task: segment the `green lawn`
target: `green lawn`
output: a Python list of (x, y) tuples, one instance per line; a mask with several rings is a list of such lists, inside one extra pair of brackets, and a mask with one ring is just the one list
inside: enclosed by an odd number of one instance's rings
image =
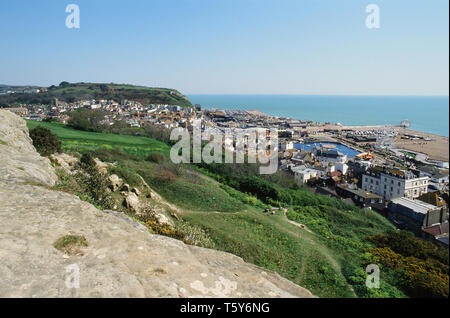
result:
[(191, 212), (184, 216), (190, 223), (202, 226), (213, 240), (216, 248), (240, 256), (246, 261), (276, 272), (294, 282), (308, 289), (314, 294), (321, 297), (354, 297), (340, 269), (340, 265), (332, 251), (319, 241), (315, 235), (287, 223), (281, 212), (277, 212), (278, 215), (268, 215), (259, 210), (252, 208), (238, 213), (207, 213), (209, 214)]
[(122, 149), (124, 153), (136, 155), (142, 158), (146, 157), (152, 152), (162, 152), (168, 157), (170, 153), (170, 147), (166, 144), (152, 138), (131, 136), (103, 133), (97, 133), (75, 130), (63, 124), (57, 123), (50, 123), (27, 120), (27, 126), (30, 129), (40, 126), (46, 127), (61, 138), (64, 151), (81, 152), (89, 150), (95, 150), (99, 148), (111, 149), (118, 148)]

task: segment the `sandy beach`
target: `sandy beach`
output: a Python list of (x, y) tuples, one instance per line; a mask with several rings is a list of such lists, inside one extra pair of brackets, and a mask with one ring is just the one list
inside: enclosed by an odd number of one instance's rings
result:
[[(431, 160), (444, 161), (449, 161), (449, 138), (444, 136), (421, 132), (396, 126), (389, 125), (367, 126), (341, 126), (329, 124), (325, 125), (307, 127), (307, 131), (311, 133), (317, 133), (325, 129), (338, 130), (351, 130), (356, 131), (379, 130), (389, 130), (398, 132), (398, 136), (395, 140), (395, 144), (397, 148), (423, 153), (427, 155)], [(405, 139), (400, 138), (405, 135), (415, 135), (430, 139), (429, 141), (421, 139), (417, 140)]]

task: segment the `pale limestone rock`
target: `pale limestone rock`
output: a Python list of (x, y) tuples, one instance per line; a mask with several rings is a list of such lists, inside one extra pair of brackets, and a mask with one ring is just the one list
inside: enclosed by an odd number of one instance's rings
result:
[(59, 166), (67, 173), (69, 174), (73, 174), (75, 173), (74, 169), (79, 160), (76, 157), (63, 153), (59, 154), (53, 154), (50, 156), (56, 163)]
[(105, 175), (107, 174), (107, 170), (109, 166), (108, 164), (103, 162), (97, 158), (94, 158), (94, 160), (96, 164), (96, 166), (100, 173), (104, 174)]
[(52, 186), (59, 180), (50, 164), (49, 159), (41, 156), (37, 153), (28, 134), (28, 129), (24, 120), (9, 111), (4, 110), (0, 110), (0, 146), (0, 182), (28, 183), (41, 184), (48, 186)]
[(131, 193), (137, 194), (135, 195), (140, 196), (140, 193), (139, 188), (138, 190), (135, 186), (131, 191), (133, 192)]
[(115, 174), (108, 176), (108, 182), (110, 189), (114, 192), (118, 189), (119, 189), (123, 182), (123, 180)]
[(139, 199), (135, 193), (129, 193), (125, 198), (124, 202), (126, 207), (132, 211), (138, 214), (141, 212), (141, 207), (142, 209), (141, 203)]

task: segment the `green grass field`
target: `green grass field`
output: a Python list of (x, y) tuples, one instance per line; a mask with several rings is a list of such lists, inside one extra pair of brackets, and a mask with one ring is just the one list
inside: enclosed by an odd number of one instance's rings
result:
[(27, 120), (27, 125), (30, 130), (38, 126), (42, 126), (49, 129), (61, 138), (63, 146), (63, 150), (67, 152), (83, 152), (87, 150), (94, 150), (100, 148), (110, 149), (119, 148), (124, 152), (128, 154), (132, 154), (142, 158), (146, 157), (152, 152), (159, 152), (163, 153), (168, 157), (170, 153), (170, 149), (168, 145), (164, 143), (151, 138), (120, 135), (114, 134), (87, 132), (73, 129), (63, 124), (42, 122)]
[(276, 272), (294, 282), (308, 289), (314, 294), (321, 297), (355, 297), (341, 272), (340, 265), (333, 251), (320, 242), (315, 235), (288, 223), (280, 211), (275, 215), (267, 215), (259, 209), (247, 208), (246, 210), (236, 213), (210, 213), (206, 216), (202, 213), (189, 212), (184, 217), (191, 223), (202, 226), (213, 240), (217, 249), (232, 253), (241, 257), (246, 261)]

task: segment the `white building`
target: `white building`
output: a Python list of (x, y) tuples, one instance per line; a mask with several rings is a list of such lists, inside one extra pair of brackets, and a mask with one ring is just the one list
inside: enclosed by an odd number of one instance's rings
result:
[(299, 184), (303, 184), (307, 183), (310, 179), (318, 178), (323, 175), (324, 175), (324, 172), (322, 171), (306, 167), (307, 166), (301, 165), (303, 166), (299, 166), (292, 168), (291, 169), (291, 170), (294, 174), (294, 178), (297, 183)]
[(383, 170), (381, 169), (369, 169), (362, 177), (362, 189), (366, 191), (374, 193), (381, 196), (387, 200), (400, 197), (405, 197), (411, 199), (417, 198), (428, 191), (429, 176), (420, 177), (409, 171), (394, 169)]
[(285, 151), (289, 150), (294, 149), (294, 143), (289, 141), (290, 142), (287, 142), (281, 143), (280, 148), (281, 151)]

